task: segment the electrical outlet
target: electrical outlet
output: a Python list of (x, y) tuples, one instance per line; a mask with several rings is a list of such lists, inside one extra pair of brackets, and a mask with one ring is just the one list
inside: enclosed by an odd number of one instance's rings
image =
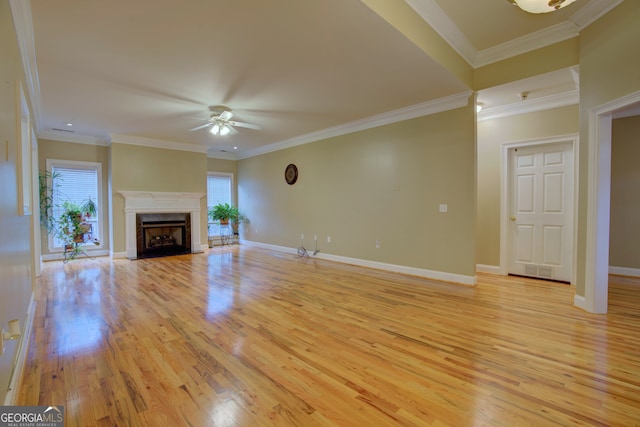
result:
[(300, 238), (302, 240), (304, 240), (304, 235), (305, 234), (301, 233)]
[(318, 236), (316, 235), (314, 235), (314, 241), (317, 241), (318, 240)]
[(331, 243), (331, 236), (327, 236), (327, 243)]
[(375, 246), (376, 248), (380, 248), (381, 244), (380, 246), (380, 240), (376, 240), (375, 242)]
[(448, 205), (446, 204), (440, 204), (439, 207), (439, 212), (442, 213), (446, 213), (448, 210)]

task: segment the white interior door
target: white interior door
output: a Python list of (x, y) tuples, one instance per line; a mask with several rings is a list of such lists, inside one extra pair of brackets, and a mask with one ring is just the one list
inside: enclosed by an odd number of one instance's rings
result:
[(509, 210), (510, 214), (509, 239), (510, 244), (509, 251), (508, 269), (510, 274), (544, 278), (567, 282), (571, 282), (573, 229), (573, 162), (572, 143), (566, 142), (514, 148), (510, 150), (510, 185)]

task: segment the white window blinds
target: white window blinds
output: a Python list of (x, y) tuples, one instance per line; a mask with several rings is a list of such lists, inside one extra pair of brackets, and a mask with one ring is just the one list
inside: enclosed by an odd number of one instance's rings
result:
[(231, 195), (231, 177), (227, 176), (221, 176), (211, 175), (207, 177), (207, 205), (209, 208), (221, 203), (227, 203), (232, 204)]
[[(209, 175), (207, 178), (207, 205), (209, 209), (220, 203), (226, 203), (233, 204), (232, 197), (232, 177), (224, 175)], [(217, 236), (221, 235), (220, 225), (216, 223), (211, 223), (211, 219), (209, 217), (208, 236)]]
[[(59, 166), (53, 165), (51, 171), (54, 178), (53, 202), (54, 206), (53, 213), (55, 218), (59, 218), (64, 211), (64, 203), (69, 202), (77, 205), (80, 207), (90, 199), (95, 203), (98, 211), (101, 209), (99, 197), (99, 180), (97, 168), (93, 167), (79, 167)], [(98, 222), (98, 216), (89, 218), (88, 222), (92, 225), (92, 237), (100, 241), (100, 228)], [(64, 243), (54, 237), (54, 247), (61, 247)]]

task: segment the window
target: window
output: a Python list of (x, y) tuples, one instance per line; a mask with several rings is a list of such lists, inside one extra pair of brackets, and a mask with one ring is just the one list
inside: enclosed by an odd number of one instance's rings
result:
[[(209, 173), (207, 177), (207, 205), (208, 209), (220, 203), (228, 203), (233, 206), (232, 188), (233, 184), (233, 174), (217, 173)], [(216, 223), (212, 223), (209, 218), (208, 235), (211, 236), (220, 236), (220, 226)]]
[[(102, 225), (101, 220), (102, 216), (101, 197), (101, 181), (102, 175), (100, 163), (86, 162), (66, 161), (47, 159), (47, 170), (54, 176), (53, 189), (53, 216), (58, 219), (63, 212), (65, 201), (82, 207), (90, 199), (95, 203), (98, 214), (86, 220), (91, 226), (91, 238), (98, 241), (102, 241)], [(62, 249), (64, 243), (54, 235), (49, 238), (49, 249)]]

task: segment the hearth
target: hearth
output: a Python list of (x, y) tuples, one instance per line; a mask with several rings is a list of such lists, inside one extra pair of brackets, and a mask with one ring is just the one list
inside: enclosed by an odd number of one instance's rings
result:
[(137, 258), (146, 258), (191, 253), (191, 215), (188, 213), (153, 213), (151, 214), (136, 214), (136, 221), (137, 251)]

